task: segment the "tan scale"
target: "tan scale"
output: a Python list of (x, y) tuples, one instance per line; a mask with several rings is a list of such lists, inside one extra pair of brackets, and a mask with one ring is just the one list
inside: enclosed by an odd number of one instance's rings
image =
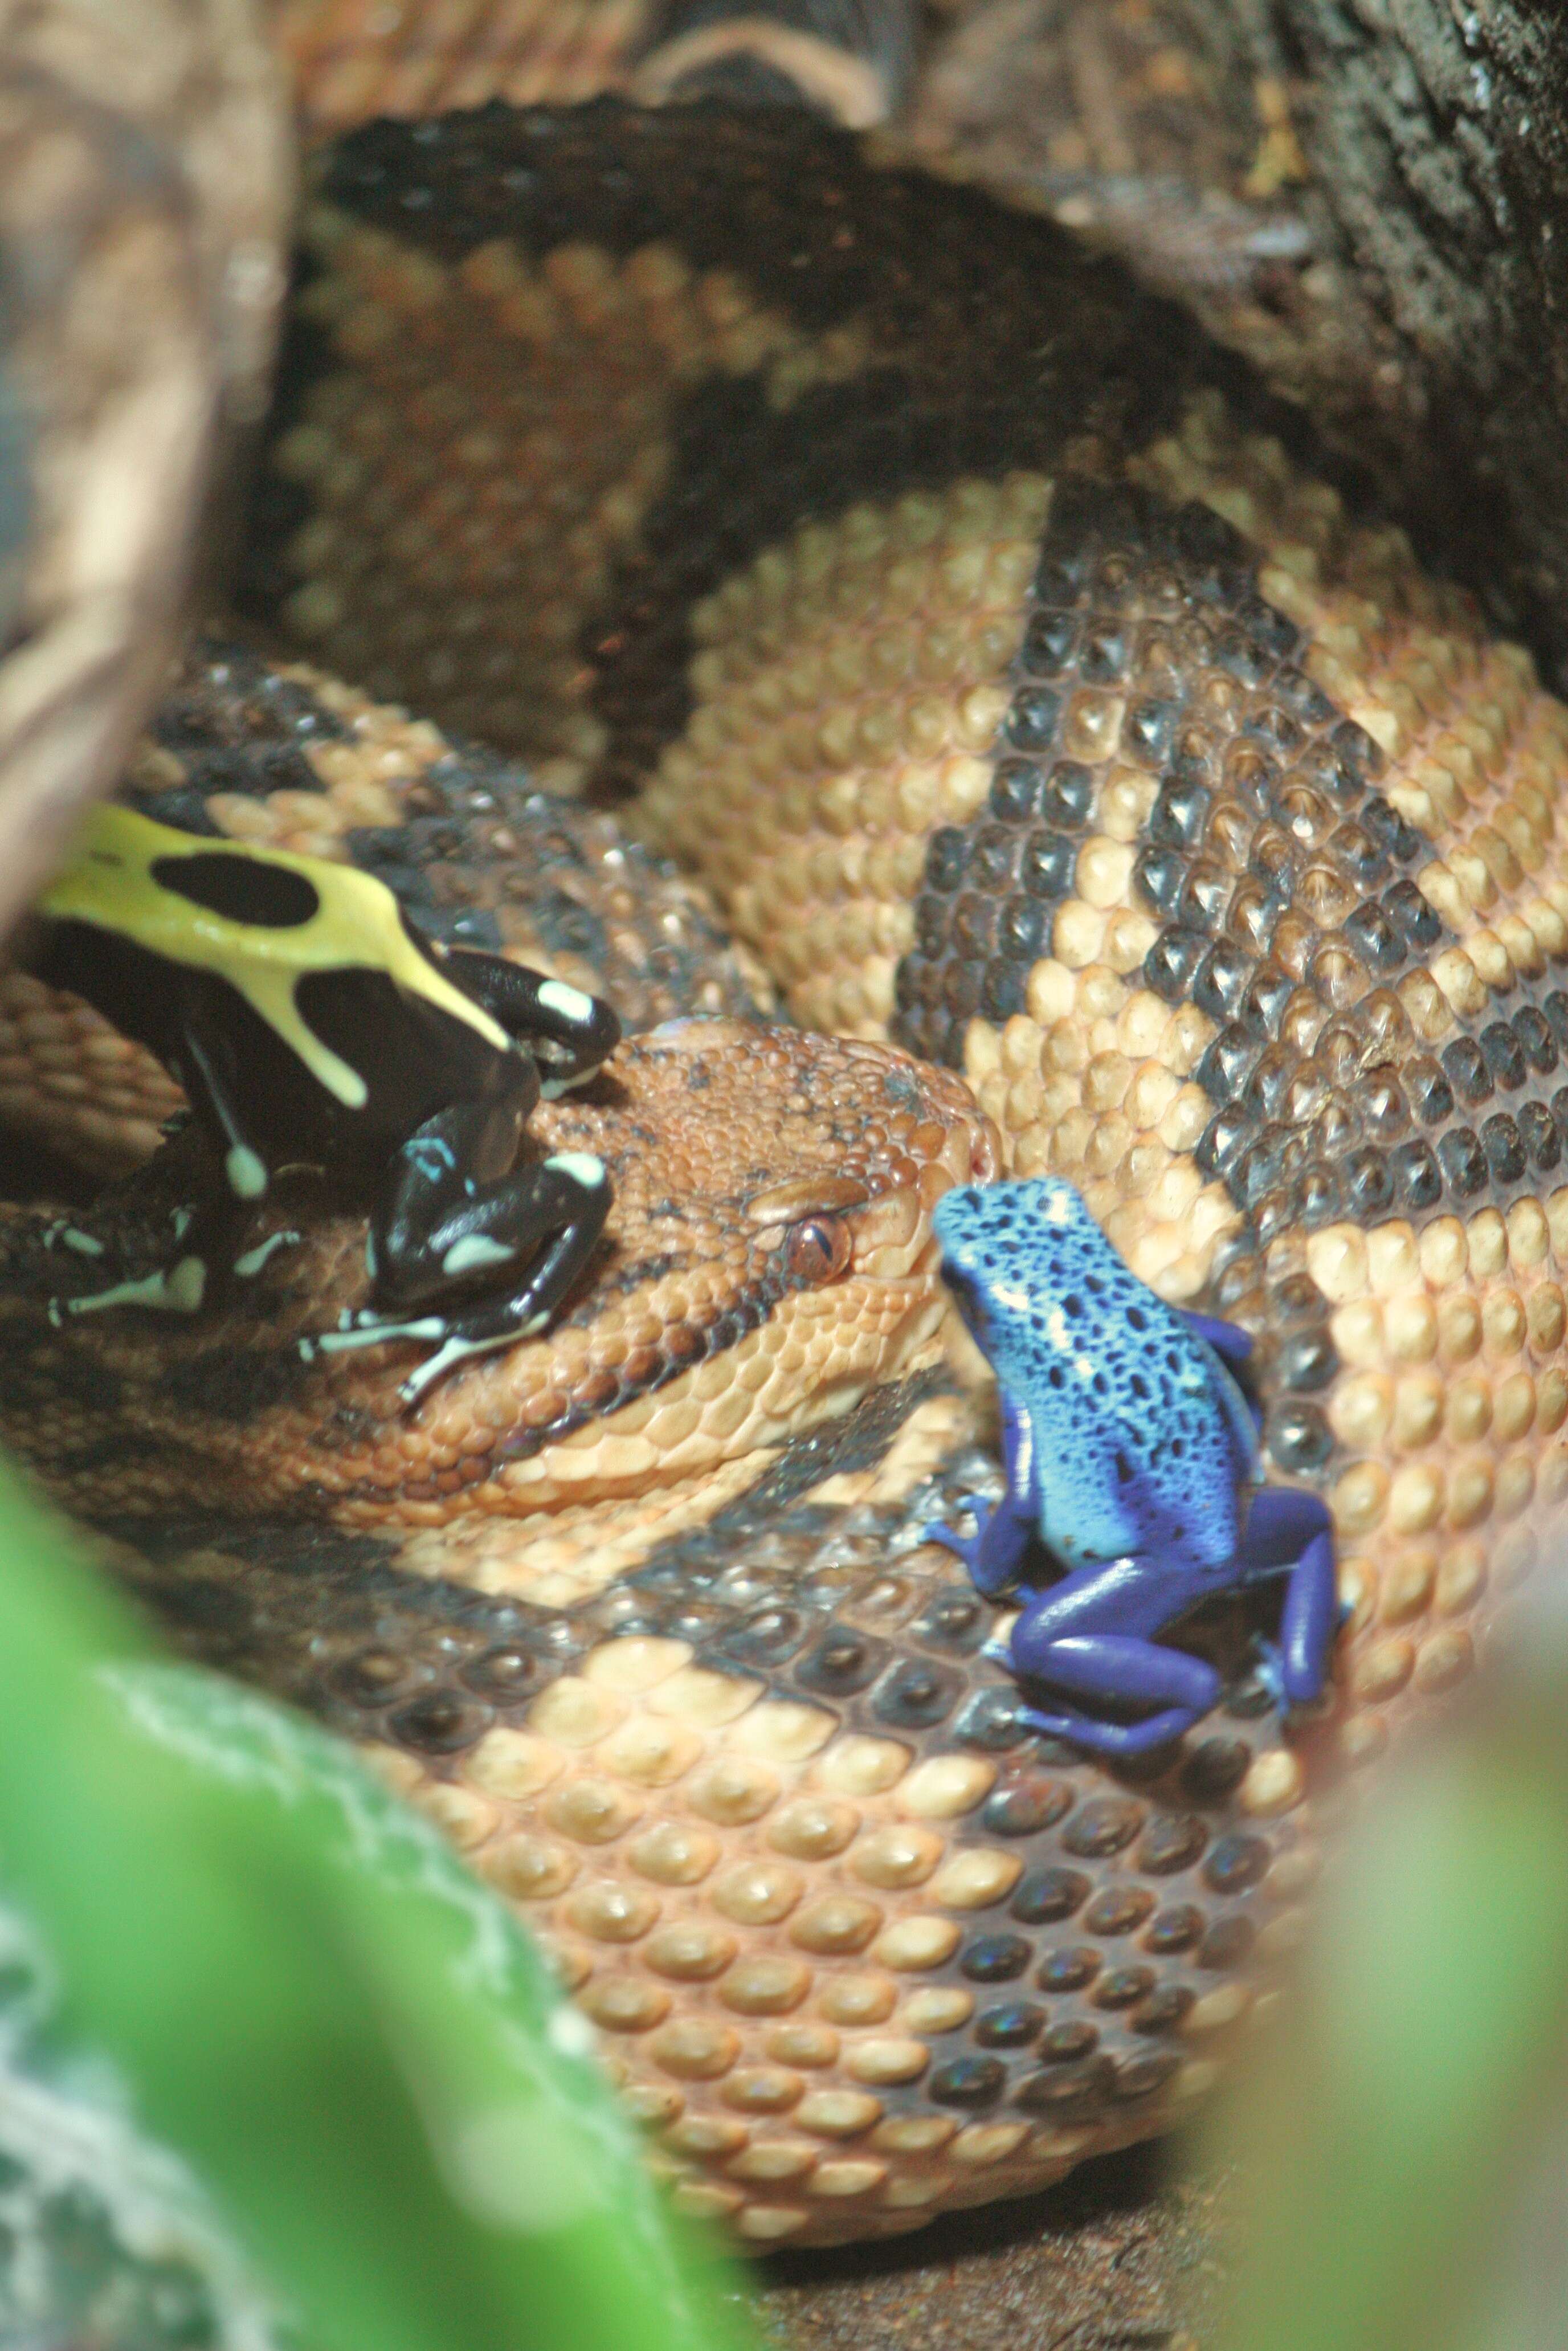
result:
[(537, 256), (497, 238), (449, 266), (319, 204), (305, 221), (305, 239), (320, 269), (301, 301), (346, 361), (310, 388), (301, 418), (273, 452), (275, 470), (308, 488), (316, 508), (285, 553), (301, 583), (284, 603), (287, 624), (329, 666), (433, 713), (446, 725), (541, 760), (540, 781), (564, 789), (582, 777), (607, 745), (604, 728), (587, 705), (593, 675), (579, 652), (579, 636), (609, 599), (617, 562), (637, 549), (642, 523), (669, 475), (677, 401), (706, 376), (762, 374), (780, 408), (811, 383), (852, 375), (867, 359), (852, 321), (810, 340), (726, 270), (695, 271), (672, 245), (653, 242), (622, 259), (589, 243), (564, 244)]
[(476, 107), (497, 97), (516, 105), (581, 102), (619, 83), (649, 24), (648, 0), (457, 0), (456, 6), (386, 5), (386, 0), (272, 0), (273, 35), (296, 83), (307, 135), (318, 139), (381, 115), (418, 116), (442, 107)]
[(697, 705), (681, 738), (665, 751), (636, 813), (640, 831), (709, 878), (737, 931), (777, 977), (789, 1010), (810, 1025), (862, 1037), (887, 1034), (897, 963), (913, 940), (912, 906), (930, 830), (968, 820), (983, 804), (989, 781), (988, 753), (1009, 696), (1005, 677), (1017, 649), (1051, 486), (1041, 476), (1021, 473), (1000, 485), (964, 479), (939, 495), (911, 493), (889, 507), (855, 506), (836, 522), (806, 524), (695, 609), (691, 629), (699, 648), (689, 669)]
[[(665, 752), (639, 820), (709, 879), (737, 927), (779, 971), (798, 1017), (865, 1034), (885, 1033), (896, 957), (867, 952), (879, 933), (906, 949), (913, 934), (906, 894), (938, 824), (967, 822), (983, 805), (1007, 670), (1021, 632), (1033, 551), (1013, 545), (1008, 501), (1044, 522), (1050, 492), (1035, 476), (1004, 488), (961, 483), (942, 500), (910, 497), (885, 520), (855, 509), (834, 532), (814, 525), (759, 559), (697, 612), (695, 632), (705, 645), (690, 670), (699, 705), (681, 740)], [(1186, 1157), (1211, 1112), (1190, 1075), (1214, 1028), (1192, 1007), (1173, 1013), (1135, 982), (1155, 928), (1130, 888), (1134, 844), (1154, 797), (1155, 776), (1116, 758), (1122, 697), (1082, 694), (1058, 747), (1102, 770), (1101, 829), (1080, 855), (1079, 891), (1056, 914), (1052, 955), (1030, 978), (1029, 1014), (1039, 1042), (1015, 1020), (1005, 1041), (982, 1020), (970, 1025), (966, 1069), (1007, 1136), (1016, 1173), (1061, 1173), (1078, 1184), (1135, 1270), (1176, 1300), (1195, 1297), (1237, 1219), (1222, 1186), (1205, 1183)], [(1426, 749), (1397, 713), (1413, 703), (1400, 664), (1420, 670), (1433, 741), (1494, 674), (1500, 710), (1513, 715), (1526, 784), (1544, 756), (1568, 747), (1568, 716), (1536, 689), (1516, 648), (1490, 648), (1459, 597), (1424, 580), (1399, 534), (1349, 531), (1332, 491), (1295, 476), (1276, 443), (1240, 441), (1212, 397), (1193, 402), (1183, 432), (1128, 465), (1128, 474), (1177, 497), (1199, 497), (1261, 541), (1264, 585), (1313, 641), (1302, 665), (1329, 691), (1346, 674), (1317, 648), (1351, 643), (1371, 674), (1364, 689), (1338, 698), (1385, 748)], [(940, 660), (952, 625), (941, 601), (942, 559), (993, 506), (993, 558), (972, 557), (967, 635), (998, 661), (990, 702), (973, 662), (946, 684), (947, 711), (909, 694), (899, 724), (896, 695), (918, 664), (901, 637), (909, 544), (936, 541), (936, 601), (921, 611)], [(789, 732), (790, 689), (845, 681), (865, 695), (888, 674), (869, 735), (892, 739), (869, 777), (858, 764), (862, 701), (829, 712), (814, 745)], [(856, 634), (846, 646), (817, 613), (836, 585), (873, 567)], [(1421, 1035), (1434, 1041), (1448, 1029), (1443, 999), (1416, 974), (1401, 987)], [(967, 756), (936, 774), (909, 757), (912, 705), (936, 744)], [(1533, 959), (1568, 938), (1549, 900), (1531, 891)], [(1018, 601), (1005, 615), (975, 593), (998, 558)], [(1411, 622), (1450, 629), (1436, 661), (1424, 643), (1410, 652)], [(1440, 975), (1451, 984), (1458, 950), (1449, 949)], [(1404, 810), (1397, 773), (1384, 787)]]
[[(746, 1491), (756, 1477), (755, 1458), (748, 1453), (694, 1474), (664, 1476), (623, 1500), (570, 1502), (531, 1515), (480, 1514), (411, 1534), (399, 1554), (403, 1568), (433, 1576), (453, 1577), (483, 1591), (513, 1594), (546, 1607), (570, 1607), (641, 1564), (653, 1542), (670, 1541), (704, 1525)], [(898, 1504), (959, 1445), (988, 1426), (991, 1416), (982, 1396), (942, 1395), (915, 1408), (882, 1459), (868, 1469), (830, 1477), (816, 1490), (820, 1506), (841, 1510)], [(917, 1370), (959, 1346), (949, 1320), (927, 1342), (903, 1350), (909, 1369)], [(685, 1418), (692, 1409), (692, 1400), (676, 1395), (671, 1408)]]
[(1505, 993), (1517, 975), (1535, 977), (1568, 947), (1568, 886), (1545, 869), (1554, 834), (1553, 797), (1568, 755), (1568, 709), (1542, 690), (1522, 649), (1490, 639), (1465, 597), (1421, 570), (1402, 531), (1354, 528), (1335, 491), (1295, 474), (1276, 443), (1240, 440), (1216, 399), (1195, 402), (1181, 433), (1148, 452), (1137, 471), (1167, 496), (1203, 498), (1265, 549), (1260, 589), (1312, 639), (1302, 666), (1379, 744), (1393, 763), (1381, 786), (1403, 816), (1440, 854), (1417, 874), (1417, 885), (1461, 943), (1436, 958), (1428, 987), (1412, 974), (1398, 987), (1417, 1033), (1432, 1043), (1451, 1033), (1450, 1015), (1479, 1012), (1489, 989)]
[(7, 1125), (105, 1172), (119, 1172), (141, 1164), (158, 1145), (161, 1127), (184, 1102), (180, 1090), (146, 1051), (121, 1036), (80, 999), (51, 989), (26, 975), (9, 968), (0, 974), (0, 1117)]
[(1433, 1219), (1418, 1233), (1398, 1219), (1364, 1233), (1347, 1226), (1329, 1227), (1309, 1237), (1305, 1265), (1333, 1308), (1331, 1330), (1344, 1368), (1328, 1409), (1333, 1428), (1351, 1456), (1330, 1495), (1341, 1540), (1343, 1589), (1354, 1604), (1357, 1641), (1348, 1684), (1365, 1709), (1344, 1727), (1354, 1760), (1366, 1756), (1378, 1708), (1407, 1687), (1431, 1695), (1465, 1677), (1475, 1653), (1465, 1620), (1490, 1585), (1500, 1595), (1529, 1569), (1543, 1527), (1568, 1499), (1568, 1363), (1563, 1280), (1568, 1262), (1568, 1189), (1537, 1201)]
[[(726, 2212), (756, 2242), (838, 2232), (821, 2204), (889, 2215), (981, 2199), (1061, 2176), (1089, 2142), (1085, 2131), (1019, 2120), (889, 2111), (887, 2095), (919, 2081), (976, 2011), (972, 1988), (931, 1980), (951, 1959), (967, 1924), (1010, 1894), (1022, 1870), (1017, 1855), (955, 1842), (998, 1781), (995, 1762), (958, 1754), (917, 1764), (904, 1740), (834, 1736), (831, 1717), (810, 1708), (724, 1693), (677, 1642), (627, 1638), (606, 1646), (538, 1704), (528, 1732), (494, 1732), (467, 1758), (460, 1783), (432, 1786), (388, 1750), (388, 1773), (449, 1828), (479, 1869), (549, 1936), (633, 2105), (657, 2129), (689, 2210)], [(1190, 2025), (1192, 2050), (1171, 2094), (1176, 2107), (1209, 2085), (1212, 2045), (1235, 2030), (1248, 2003), (1234, 1995)], [(1284, 1810), (1300, 1792), (1276, 1784), (1270, 1801)]]

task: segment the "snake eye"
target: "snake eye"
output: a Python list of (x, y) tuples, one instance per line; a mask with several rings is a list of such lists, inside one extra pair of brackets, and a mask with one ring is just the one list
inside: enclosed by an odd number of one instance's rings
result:
[(802, 1219), (789, 1228), (784, 1240), (785, 1267), (790, 1278), (803, 1286), (820, 1286), (839, 1278), (848, 1266), (853, 1247), (849, 1230), (843, 1220), (831, 1215), (817, 1215)]

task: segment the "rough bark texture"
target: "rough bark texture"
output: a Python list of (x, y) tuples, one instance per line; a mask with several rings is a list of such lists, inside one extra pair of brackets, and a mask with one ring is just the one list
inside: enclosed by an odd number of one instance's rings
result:
[(1015, 201), (1051, 211), (1065, 225), (1113, 251), (1145, 284), (1191, 308), (1218, 339), (1241, 350), (1282, 393), (1305, 406), (1341, 450), (1405, 502), (1420, 479), (1427, 509), (1441, 504), (1441, 482), (1413, 424), (1408, 366), (1393, 327), (1366, 296), (1328, 210), (1315, 200), (1291, 110), (1300, 97), (1259, 23), (1229, 15), (1241, 0), (960, 0), (934, 34), (903, 140), (922, 162), (981, 181)]
[(1530, 642), (1559, 685), (1568, 684), (1568, 12), (1548, 0), (956, 0), (924, 76), (912, 133), (915, 147), (1055, 211), (1120, 249), (1137, 272), (1180, 294), (1380, 476), (1430, 544), (1480, 588), (1500, 624)]
[(1387, 341), (1366, 391), (1406, 436), (1407, 472), (1419, 496), (1460, 486), (1462, 559), (1505, 625), (1521, 632), (1547, 659), (1560, 684), (1568, 679), (1568, 14), (1547, 0), (1209, 0), (1210, 21), (1232, 52), (1287, 84), (1310, 180), (1303, 204), (1319, 248), (1349, 269)]
[(262, 412), (282, 283), (281, 240), (290, 191), (282, 84), (247, 0), (0, 0), (0, 930), (34, 893), (56, 859), (78, 803), (109, 787), (156, 690), (191, 561), (195, 519), (214, 449)]

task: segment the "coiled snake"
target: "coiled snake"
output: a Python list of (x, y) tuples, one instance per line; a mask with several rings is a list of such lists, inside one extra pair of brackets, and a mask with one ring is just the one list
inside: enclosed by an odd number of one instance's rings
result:
[[(538, 1113), (548, 1144), (594, 1150), (614, 1174), (612, 1253), (553, 1331), (457, 1373), (412, 1415), (395, 1398), (406, 1350), (302, 1364), (292, 1341), (362, 1290), (360, 1228), (322, 1215), (236, 1308), (175, 1332), (133, 1314), (52, 1327), (45, 1299), (89, 1272), (31, 1207), (6, 1214), (0, 1428), (198, 1653), (260, 1677), (362, 1740), (549, 1939), (682, 2202), (762, 2245), (873, 2234), (1041, 2182), (1186, 2110), (1294, 1933), (1318, 1863), (1318, 1777), (1372, 1761), (1398, 1718), (1466, 1677), (1477, 1636), (1566, 1489), (1563, 1265), (1568, 1259), (1568, 885), (1554, 830), (1568, 715), (1389, 527), (1360, 528), (1235, 365), (1046, 225), (867, 158), (804, 116), (606, 105), (371, 126), (329, 152), (304, 225), (309, 261), (258, 500), (246, 594), (329, 677), (208, 645), (193, 656), (131, 769), (129, 793), (163, 820), (360, 859), (442, 925), (610, 994), (632, 1033), (601, 1088)], [(1009, 1677), (978, 1654), (993, 1615), (920, 1531), (993, 1476), (986, 1387), (945, 1322), (928, 1212), (946, 1184), (1006, 1169), (1067, 1176), (1139, 1276), (1254, 1333), (1270, 1476), (1319, 1487), (1333, 1506), (1349, 1624), (1325, 1719), (1286, 1739), (1231, 1617), (1184, 1632), (1231, 1668), (1227, 1701), (1176, 1748), (1117, 1771), (1022, 1732)], [(124, 1167), (175, 1103), (156, 1071), (78, 1009), (10, 981), (7, 1112)], [(90, 1244), (134, 1261), (179, 1194), (178, 1149), (71, 1219)], [(701, 878), (737, 944), (695, 895), (643, 842)], [(627, 801), (621, 820), (539, 789)]]

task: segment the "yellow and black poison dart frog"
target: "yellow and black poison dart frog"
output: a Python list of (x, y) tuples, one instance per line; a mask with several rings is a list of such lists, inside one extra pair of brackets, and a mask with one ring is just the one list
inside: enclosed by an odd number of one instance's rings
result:
[(538, 1100), (591, 1075), (620, 1040), (619, 1019), (604, 1001), (489, 953), (445, 948), (419, 935), (385, 884), (349, 865), (183, 833), (115, 805), (94, 810), (72, 860), (43, 896), (21, 959), (41, 980), (78, 994), (160, 1059), (183, 1085), (214, 1160), (209, 1195), (176, 1218), (176, 1250), (159, 1272), (66, 1301), (69, 1313), (123, 1306), (194, 1312), (220, 1280), (252, 1277), (286, 1234), (241, 1257), (230, 1256), (237, 1226), (283, 1168), (317, 1170), (367, 1201), (371, 1304), (338, 1330), (300, 1343), (305, 1356), (403, 1338), (435, 1343), (401, 1393), (412, 1404), (453, 1364), (542, 1329), (581, 1272), (602, 1229), (612, 1193), (600, 1159), (566, 1151), (518, 1166), (524, 1127)]

